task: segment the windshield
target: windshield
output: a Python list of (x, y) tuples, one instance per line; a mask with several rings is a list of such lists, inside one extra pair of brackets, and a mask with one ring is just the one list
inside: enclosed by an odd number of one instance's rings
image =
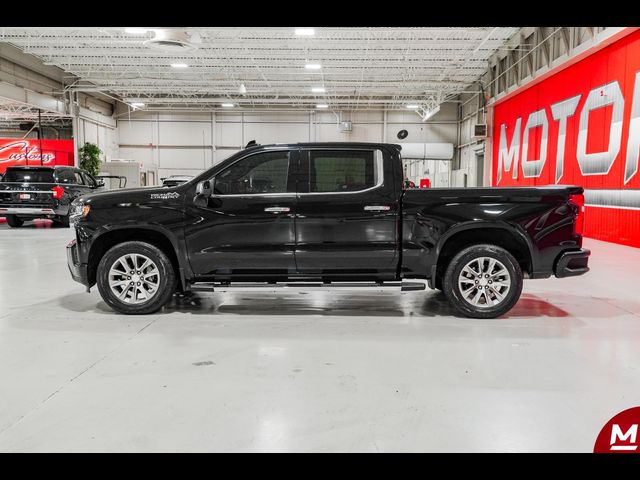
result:
[(8, 168), (2, 182), (41, 183), (55, 183), (54, 181), (53, 170), (49, 169), (14, 169)]

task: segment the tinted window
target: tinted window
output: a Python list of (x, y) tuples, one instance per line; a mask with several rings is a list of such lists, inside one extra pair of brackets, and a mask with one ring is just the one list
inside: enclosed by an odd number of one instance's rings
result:
[(18, 182), (41, 183), (54, 183), (53, 170), (49, 169), (16, 169), (8, 168), (3, 179), (4, 182)]
[(67, 169), (59, 169), (56, 173), (58, 183), (73, 184), (77, 183), (76, 177), (73, 170)]
[(84, 181), (80, 172), (76, 171), (74, 171), (75, 181), (75, 183), (80, 184), (84, 184)]
[(235, 163), (220, 173), (215, 177), (214, 192), (221, 195), (239, 194), (282, 193), (287, 192), (289, 153), (284, 151), (257, 154), (247, 157)]
[(89, 186), (91, 187), (95, 187), (97, 186), (96, 182), (93, 177), (92, 177), (88, 174), (84, 172), (82, 172), (82, 175), (84, 179), (84, 183)]
[(345, 192), (363, 190), (375, 186), (376, 182), (374, 151), (309, 151), (309, 164), (310, 175), (309, 192)]

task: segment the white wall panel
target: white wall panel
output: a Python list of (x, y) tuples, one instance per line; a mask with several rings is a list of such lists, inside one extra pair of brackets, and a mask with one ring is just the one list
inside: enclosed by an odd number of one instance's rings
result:
[[(338, 112), (341, 120), (352, 122), (352, 132), (344, 133), (339, 130), (336, 115), (332, 112), (321, 111), (303, 112), (254, 112), (250, 113), (226, 112), (198, 112), (148, 113), (137, 111), (133, 122), (125, 118), (118, 121), (119, 158), (131, 158), (145, 163), (156, 164), (162, 176), (181, 173), (192, 174), (194, 170), (201, 170), (221, 161), (238, 151), (249, 141), (254, 139), (259, 143), (291, 143), (313, 141), (374, 142), (386, 141), (392, 143), (400, 143), (396, 136), (398, 130), (405, 128), (410, 132), (406, 142), (455, 143), (457, 128), (455, 116), (457, 105), (446, 106), (428, 122), (423, 123), (414, 112), (396, 111), (387, 113), (387, 134), (384, 140), (384, 111), (350, 111)], [(161, 147), (152, 149), (148, 147), (150, 143)], [(165, 148), (166, 146), (187, 147), (191, 148)], [(213, 140), (210, 134), (213, 128)]]
[(202, 171), (211, 166), (211, 149), (191, 148), (187, 149), (181, 148), (160, 148), (158, 153), (159, 159), (159, 168), (164, 169), (185, 169)]
[(182, 146), (191, 145), (211, 145), (211, 122), (205, 122), (167, 121), (159, 121), (159, 145), (178, 145)]
[(91, 143), (98, 144), (98, 139), (97, 124), (84, 120), (82, 120), (83, 126), (83, 136), (81, 144), (78, 146), (81, 147), (85, 143)]
[(119, 141), (121, 145), (145, 145), (157, 143), (157, 137), (154, 133), (157, 123), (151, 119), (147, 121), (118, 121), (118, 127)]
[(242, 127), (240, 123), (224, 123), (216, 122), (216, 132), (215, 136), (216, 146), (236, 146), (238, 147), (243, 146), (242, 141)]
[(245, 123), (244, 127), (245, 133), (245, 142), (255, 139), (259, 143), (263, 144), (276, 143), (293, 143), (309, 141), (309, 125), (297, 123)]
[(142, 166), (148, 167), (153, 166), (153, 149), (148, 147), (146, 148), (130, 148), (120, 147), (119, 152), (117, 159), (134, 160), (140, 162)]

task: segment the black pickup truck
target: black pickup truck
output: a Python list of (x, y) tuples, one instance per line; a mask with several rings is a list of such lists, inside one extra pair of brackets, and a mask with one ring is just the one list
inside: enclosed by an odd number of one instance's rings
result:
[(75, 198), (102, 187), (103, 183), (98, 181), (87, 172), (79, 168), (68, 166), (42, 167), (38, 166), (14, 166), (7, 169), (0, 183), (0, 216), (5, 216), (9, 227), (21, 227), (25, 221), (37, 218), (50, 218), (57, 224), (65, 227), (69, 227), (69, 209), (72, 202)]
[(424, 290), (426, 285), (442, 290), (459, 313), (476, 318), (495, 318), (511, 309), (521, 294), (523, 278), (565, 277), (587, 273), (589, 251), (582, 248), (583, 196), (582, 187), (405, 189), (400, 145), (368, 143), (305, 143), (257, 146), (243, 150), (186, 183), (173, 188), (145, 188), (89, 195), (75, 201), (71, 212), (77, 236), (67, 247), (68, 265), (73, 278), (89, 288), (96, 283), (104, 301), (118, 312), (133, 314), (151, 313), (161, 308), (178, 288), (181, 292), (252, 285), (333, 288), (364, 286)]

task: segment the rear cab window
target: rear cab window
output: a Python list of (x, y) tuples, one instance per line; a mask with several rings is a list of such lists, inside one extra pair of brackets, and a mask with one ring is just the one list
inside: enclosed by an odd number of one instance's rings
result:
[(383, 185), (382, 151), (377, 150), (308, 150), (308, 193), (351, 193), (368, 190)]
[(8, 168), (2, 180), (4, 182), (36, 183), (55, 183), (53, 169), (18, 169)]
[(76, 178), (76, 175), (73, 170), (69, 169), (60, 169), (56, 171), (56, 175), (58, 183), (65, 184), (77, 184), (78, 182)]

